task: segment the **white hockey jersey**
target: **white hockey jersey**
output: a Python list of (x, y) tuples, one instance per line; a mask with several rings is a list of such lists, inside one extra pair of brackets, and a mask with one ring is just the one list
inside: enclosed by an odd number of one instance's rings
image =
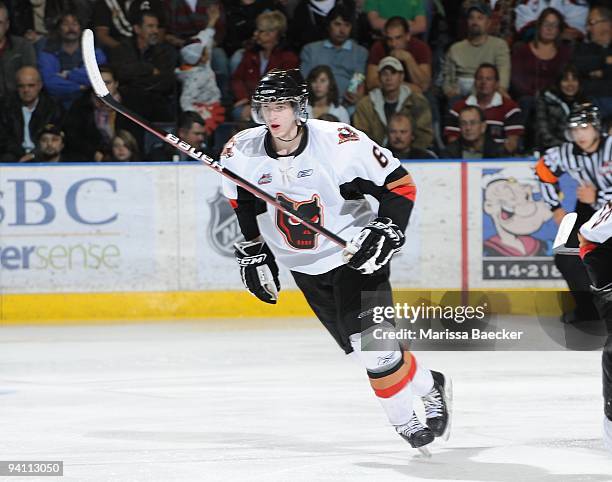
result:
[(603, 243), (612, 237), (612, 201), (610, 201), (596, 212), (593, 215), (589, 220), (580, 227), (580, 233), (588, 240), (597, 243)]
[[(314, 223), (322, 226), (348, 241), (362, 229), (375, 215), (366, 199), (345, 199), (341, 193), (341, 186), (350, 184), (383, 186), (388, 175), (400, 167), (400, 162), (385, 148), (380, 147), (360, 131), (346, 124), (309, 119), (305, 133), (306, 139), (302, 149), (298, 149), (295, 156), (276, 156), (265, 143), (267, 131), (264, 125), (239, 132), (228, 144), (221, 156), (221, 164), (278, 199), (291, 203), (300, 214), (305, 214)], [(292, 270), (308, 274), (324, 273), (342, 264), (342, 248), (335, 243), (303, 226), (295, 219), (268, 205), (266, 211), (256, 217), (259, 231), (280, 263)], [(223, 189), (225, 196), (235, 201), (238, 196), (237, 186), (229, 180), (224, 178)]]

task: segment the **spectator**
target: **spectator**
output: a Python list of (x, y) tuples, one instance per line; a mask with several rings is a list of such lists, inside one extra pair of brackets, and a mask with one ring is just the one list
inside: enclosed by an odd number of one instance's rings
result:
[(6, 96), (10, 96), (16, 91), (15, 76), (17, 70), (24, 66), (36, 66), (36, 58), (34, 49), (28, 41), (22, 38), (8, 34), (10, 25), (8, 8), (0, 1), (0, 99)]
[(484, 63), (477, 69), (475, 77), (475, 93), (455, 103), (450, 110), (447, 124), (444, 129), (444, 133), (447, 143), (457, 140), (461, 134), (458, 122), (460, 112), (466, 105), (478, 106), (485, 115), (488, 133), (494, 141), (503, 145), (507, 153), (515, 153), (519, 146), (519, 142), (524, 133), (521, 116), (521, 111), (516, 102), (509, 98), (501, 95), (499, 91), (499, 74), (497, 69), (493, 64)]
[(338, 86), (339, 95), (345, 105), (354, 106), (364, 94), (364, 88), (359, 81), (355, 83), (354, 88), (348, 89), (352, 77), (364, 79), (367, 58), (368, 54), (366, 49), (350, 38), (354, 19), (353, 11), (345, 5), (339, 5), (331, 10), (327, 17), (327, 23), (328, 39), (306, 44), (301, 53), (301, 73), (306, 78), (314, 67), (320, 65), (330, 65)]
[(64, 162), (67, 160), (63, 154), (64, 146), (65, 148), (64, 139), (65, 134), (58, 125), (51, 124), (46, 124), (38, 134), (38, 140), (34, 162), (47, 163), (53, 163)]
[(46, 36), (53, 27), (58, 21), (59, 17), (66, 11), (74, 12), (79, 19), (81, 25), (88, 25), (93, 13), (93, 0), (13, 0), (11, 9), (9, 0), (9, 9), (11, 12), (11, 19), (13, 26), (13, 32), (17, 35), (22, 36), (33, 43), (39, 41), (42, 37)]
[(338, 88), (333, 73), (328, 65), (321, 65), (312, 69), (306, 81), (308, 87), (309, 99), (307, 109), (309, 117), (320, 119), (322, 115), (327, 114), (335, 116), (341, 122), (350, 124), (350, 120), (349, 115), (346, 109), (338, 103)]
[(59, 123), (63, 113), (57, 102), (42, 90), (42, 83), (40, 75), (36, 68), (27, 66), (18, 70), (16, 74), (17, 93), (7, 98), (1, 112), (0, 138), (5, 138), (0, 144), (4, 147), (0, 158), (2, 162), (24, 162), (31, 161), (34, 157), (35, 142), (38, 131), (47, 123)]
[(414, 35), (423, 33), (427, 30), (426, 14), (423, 0), (365, 0), (364, 9), (367, 13), (368, 19), (372, 28), (376, 31), (382, 32), (388, 19), (398, 16), (406, 19), (409, 23), (409, 30)]
[(587, 29), (589, 34), (589, 41), (577, 44), (574, 53), (574, 62), (579, 71), (584, 88), (584, 93), (593, 98), (600, 109), (603, 118), (612, 119), (612, 10), (608, 7), (598, 6), (591, 8), (588, 17)]
[(404, 68), (402, 64), (397, 58), (389, 56), (382, 59), (378, 67), (381, 87), (373, 90), (359, 102), (353, 120), (353, 125), (364, 132), (373, 140), (383, 146), (387, 143), (387, 132), (388, 120), (394, 112), (403, 112), (411, 118), (414, 129), (414, 147), (425, 149), (431, 145), (433, 138), (433, 133), (431, 112), (428, 102), (422, 94), (414, 92), (407, 85), (403, 85), (404, 73)]
[(175, 80), (174, 71), (177, 61), (177, 55), (175, 49), (170, 45), (164, 42), (160, 42), (159, 29), (159, 20), (153, 11), (143, 11), (137, 18), (133, 27), (135, 34), (133, 38), (123, 40), (120, 47), (115, 49), (111, 53), (111, 60), (113, 68), (117, 75), (117, 79), (123, 87), (125, 97), (137, 99), (142, 95), (146, 95), (147, 101), (155, 107), (151, 113), (153, 121), (168, 121), (175, 118)]
[[(215, 45), (222, 45), (225, 35), (225, 18), (221, 2), (217, 0), (165, 0), (166, 14), (168, 23), (166, 31), (166, 41), (175, 47), (181, 48), (201, 31), (207, 28), (211, 14), (211, 9), (219, 13), (214, 14), (218, 19), (214, 25), (215, 33)], [(230, 77), (229, 63), (226, 52), (220, 47), (214, 47), (211, 56), (211, 66), (213, 70), (224, 101), (229, 104), (231, 100)]]
[[(516, 33), (514, 23), (514, 11), (519, 0), (488, 0), (486, 3), (490, 6), (492, 13), (490, 19), (490, 23), (487, 32), (489, 35), (501, 38), (511, 45), (514, 39)], [(475, 0), (464, 0), (464, 4), (467, 6)]]
[(412, 121), (409, 115), (399, 112), (391, 115), (388, 126), (388, 139), (389, 137), (388, 147), (396, 158), (401, 159), (433, 159), (437, 157), (434, 153), (429, 150), (419, 148), (412, 146), (414, 138), (412, 127)]
[(300, 0), (295, 8), (289, 30), (290, 42), (293, 49), (299, 52), (306, 44), (326, 39), (328, 32), (328, 24), (327, 17), (332, 9), (343, 2), (349, 10), (355, 11), (355, 5), (353, 1), (345, 2), (334, 0)]
[(370, 50), (367, 69), (366, 82), (368, 90), (379, 87), (379, 83), (377, 67), (382, 58), (389, 55), (398, 58), (403, 64), (407, 73), (406, 80), (415, 85), (423, 92), (429, 89), (432, 76), (432, 54), (428, 44), (412, 36), (410, 32), (408, 23), (403, 17), (392, 17), (386, 23), (384, 29), (384, 40), (379, 40), (374, 43)]
[(283, 41), (287, 26), (286, 18), (280, 11), (264, 12), (258, 16), (256, 22), (257, 28), (255, 32), (255, 47), (245, 51), (243, 58), (237, 69), (232, 75), (232, 90), (236, 100), (234, 107), (233, 116), (235, 120), (247, 120), (251, 119), (250, 99), (260, 79), (265, 73), (273, 69), (291, 69), (299, 67), (299, 61), (296, 55), (285, 48)]
[[(232, 26), (226, 33), (223, 44), (226, 54), (231, 56), (238, 51), (242, 51), (250, 46), (256, 26), (256, 19), (258, 15), (267, 11), (271, 11), (275, 9), (275, 0), (230, 0), (225, 3), (225, 10), (226, 24)], [(239, 64), (240, 55), (239, 55), (235, 66)], [(232, 59), (231, 64), (234, 60)]]
[(104, 161), (113, 162), (137, 162), (141, 160), (140, 155), (140, 151), (138, 143), (134, 137), (129, 131), (123, 130), (119, 130), (112, 139), (110, 155), (103, 159)]
[(466, 159), (474, 159), (503, 157), (504, 153), (503, 146), (495, 142), (487, 133), (487, 126), (485, 114), (478, 106), (466, 105), (459, 113), (459, 117), (460, 137), (447, 145), (441, 156), (444, 158), (455, 159), (459, 158)]
[(195, 42), (188, 44), (181, 49), (181, 56), (183, 60), (183, 64), (175, 70), (177, 78), (182, 84), (182, 90), (180, 98), (180, 106), (183, 111), (198, 111), (202, 108), (208, 111), (208, 106), (216, 105), (220, 107), (221, 94), (216, 82), (215, 75), (210, 65), (210, 56), (212, 52), (213, 43), (215, 16), (211, 15), (208, 27), (197, 35)]
[(584, 95), (575, 65), (568, 64), (562, 72), (555, 84), (542, 92), (537, 96), (535, 105), (536, 115), (536, 135), (535, 144), (538, 150), (543, 151), (551, 147), (559, 146), (567, 141), (566, 136), (567, 118), (574, 104), (582, 104), (589, 101)]
[(451, 105), (459, 98), (470, 94), (473, 86), (475, 72), (482, 63), (491, 63), (497, 67), (500, 78), (500, 89), (503, 94), (508, 90), (510, 76), (510, 56), (508, 46), (503, 40), (490, 36), (486, 33), (489, 26), (491, 11), (487, 4), (478, 3), (469, 7), (467, 14), (468, 24), (468, 38), (451, 45), (446, 57), (443, 70), (443, 92), (449, 100)]
[(568, 45), (562, 43), (561, 38), (564, 22), (562, 15), (556, 9), (548, 8), (543, 10), (537, 20), (535, 37), (532, 41), (515, 46), (512, 55), (512, 75), (511, 79), (512, 89), (515, 97), (526, 113), (533, 104), (535, 95), (542, 90), (553, 84), (563, 68), (569, 62), (571, 51)]
[[(58, 100), (67, 109), (74, 100), (84, 91), (90, 88), (90, 82), (83, 63), (80, 41), (82, 32), (80, 21), (74, 13), (64, 12), (60, 17), (55, 29), (44, 45), (38, 59), (38, 65), (46, 91)], [(106, 55), (99, 49), (95, 50), (96, 59), (99, 65), (106, 62)]]
[(162, 0), (97, 0), (94, 7), (94, 13), (93, 15), (96, 38), (103, 47), (109, 52), (113, 49), (119, 47), (121, 40), (131, 38), (134, 34), (132, 26), (132, 21), (139, 16), (140, 12), (150, 10), (154, 12), (158, 17), (160, 21), (160, 30), (165, 24), (165, 12)]
[(584, 2), (572, 0), (521, 0), (519, 5), (515, 7), (515, 25), (518, 36), (524, 40), (528, 40), (534, 36), (534, 30), (537, 30), (536, 24), (538, 19), (543, 11), (548, 8), (553, 8), (559, 12), (561, 16), (565, 19), (563, 33), (564, 38), (571, 40), (581, 39), (586, 33), (585, 28), (588, 9)]
[(222, 44), (225, 33), (225, 26), (224, 17), (220, 1), (214, 0), (165, 0), (166, 12), (168, 22), (167, 29), (167, 36), (166, 40), (175, 47), (183, 47), (188, 40), (196, 35), (208, 26), (209, 22), (209, 13), (208, 9), (212, 7), (221, 11), (217, 22), (214, 26), (215, 30), (215, 40), (218, 44)]
[[(177, 133), (178, 137), (197, 149), (199, 149), (209, 155), (210, 152), (205, 144), (206, 135), (205, 126), (205, 122), (200, 115), (192, 111), (187, 111), (179, 114), (177, 125)], [(194, 159), (166, 143), (153, 148), (146, 156), (146, 160), (151, 161), (190, 161)]]
[[(118, 130), (128, 130), (141, 144), (144, 134), (141, 128), (124, 116), (118, 114), (104, 103), (92, 91), (87, 91), (73, 103), (65, 118), (64, 127), (66, 134), (66, 151), (71, 159), (86, 161), (100, 161), (109, 154), (111, 146), (111, 140)], [(107, 88), (114, 99), (134, 110), (142, 112), (143, 106), (133, 104), (120, 93), (119, 84), (111, 67), (103, 64), (100, 68), (102, 78)], [(150, 116), (145, 112), (146, 118)]]

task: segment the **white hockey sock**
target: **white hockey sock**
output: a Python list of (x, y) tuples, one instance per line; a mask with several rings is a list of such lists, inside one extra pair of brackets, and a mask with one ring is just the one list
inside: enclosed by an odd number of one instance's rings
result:
[(415, 395), (421, 397), (426, 395), (430, 392), (433, 387), (433, 378), (430, 370), (423, 366), (423, 365), (419, 360), (417, 363), (417, 368), (412, 381), (413, 390)]
[[(362, 334), (355, 334), (350, 337), (351, 344), (357, 356), (367, 370), (371, 385), (389, 420), (392, 425), (402, 425), (409, 422), (413, 414), (413, 402), (414, 394), (412, 381), (418, 369), (415, 358), (408, 352), (402, 352), (398, 344), (384, 347), (388, 350), (380, 351), (373, 351), (361, 349), (368, 346), (367, 337), (363, 343)], [(423, 390), (426, 384), (426, 380), (420, 383)], [(425, 369), (427, 373), (420, 378), (425, 378), (428, 373), (431, 378), (429, 371)], [(369, 334), (364, 334), (365, 338)]]

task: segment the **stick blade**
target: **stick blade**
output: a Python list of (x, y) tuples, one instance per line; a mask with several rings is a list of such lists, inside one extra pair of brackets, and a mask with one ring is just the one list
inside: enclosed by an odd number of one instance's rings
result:
[(579, 248), (569, 248), (565, 246), (570, 235), (575, 225), (577, 218), (577, 213), (567, 213), (564, 217), (559, 226), (558, 231), (553, 244), (553, 254), (576, 254), (579, 252)]
[(86, 70), (94, 91), (98, 97), (103, 97), (110, 94), (100, 73), (95, 54), (95, 47), (93, 30), (85, 29), (82, 34), (81, 49), (84, 63)]

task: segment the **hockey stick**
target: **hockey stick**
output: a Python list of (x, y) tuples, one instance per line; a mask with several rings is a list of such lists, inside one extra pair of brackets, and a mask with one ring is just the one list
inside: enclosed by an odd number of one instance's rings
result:
[(303, 216), (287, 203), (283, 203), (235, 173), (221, 165), (218, 161), (213, 159), (177, 136), (154, 127), (148, 122), (115, 100), (109, 92), (101, 76), (95, 55), (94, 34), (90, 29), (84, 29), (82, 37), (82, 52), (84, 64), (95, 94), (106, 104), (113, 109), (131, 120), (152, 134), (203, 164), (213, 169), (250, 193), (270, 204), (284, 213), (296, 219), (303, 225), (342, 247), (346, 247), (346, 241), (325, 228), (314, 224)]
[(553, 254), (570, 255), (579, 255), (579, 248), (566, 247), (567, 241), (573, 229), (577, 219), (577, 213), (568, 213), (563, 218), (559, 226), (558, 231), (553, 244)]

